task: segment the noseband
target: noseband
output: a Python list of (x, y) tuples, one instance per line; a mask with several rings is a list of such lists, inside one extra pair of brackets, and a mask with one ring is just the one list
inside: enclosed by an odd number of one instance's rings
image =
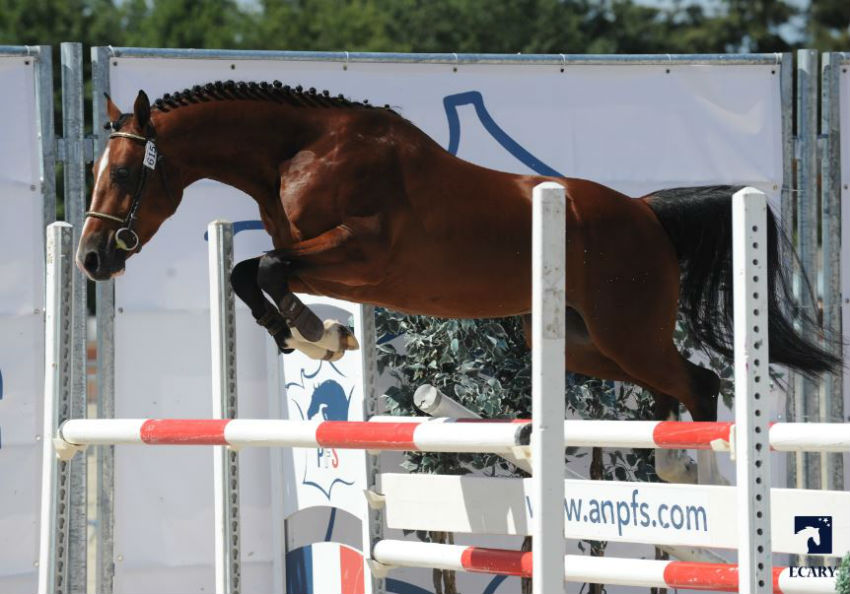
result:
[[(122, 226), (115, 232), (115, 243), (118, 248), (125, 251), (135, 251), (139, 246), (140, 240), (133, 228), (137, 219), (137, 215), (148, 174), (148, 170), (154, 171), (158, 162), (164, 158), (158, 151), (153, 137), (146, 137), (130, 133), (117, 131), (110, 134), (109, 139), (116, 138), (126, 138), (145, 144), (145, 154), (143, 160), (143, 166), (140, 173), (139, 182), (133, 196), (131, 205), (127, 215), (123, 218), (106, 213), (94, 211), (86, 211), (85, 216), (118, 223)], [(160, 167), (160, 172), (164, 190), (168, 193), (164, 169)]]

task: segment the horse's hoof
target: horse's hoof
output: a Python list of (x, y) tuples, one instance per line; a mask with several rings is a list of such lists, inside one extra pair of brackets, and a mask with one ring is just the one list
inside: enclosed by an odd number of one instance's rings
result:
[(326, 328), (331, 329), (329, 328), (336, 324), (339, 340), (339, 351), (341, 352), (349, 350), (359, 350), (359, 343), (350, 328), (329, 319), (326, 323)]

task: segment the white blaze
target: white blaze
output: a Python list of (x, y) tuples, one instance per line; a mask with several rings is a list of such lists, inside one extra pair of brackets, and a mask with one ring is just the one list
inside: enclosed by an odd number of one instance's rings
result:
[[(108, 168), (110, 146), (107, 143), (107, 145), (97, 164), (97, 170), (95, 174), (95, 184), (93, 192), (93, 196), (96, 196), (103, 180), (104, 175)], [(84, 223), (83, 232), (91, 219), (86, 218)]]
[(109, 145), (107, 145), (98, 163), (98, 168), (96, 173), (95, 190), (99, 188), (104, 174), (107, 169), (107, 165), (109, 160)]

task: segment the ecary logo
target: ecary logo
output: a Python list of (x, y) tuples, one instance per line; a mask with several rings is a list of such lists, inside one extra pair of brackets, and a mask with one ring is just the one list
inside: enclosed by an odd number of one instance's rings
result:
[(794, 533), (802, 542), (801, 547), (804, 542), (808, 554), (831, 554), (833, 549), (832, 544), (832, 516), (794, 516)]

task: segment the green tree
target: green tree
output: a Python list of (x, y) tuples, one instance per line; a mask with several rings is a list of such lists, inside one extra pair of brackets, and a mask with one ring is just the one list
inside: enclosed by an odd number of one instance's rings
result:
[(147, 47), (199, 48), (246, 48), (246, 32), (251, 26), (252, 16), (241, 9), (235, 0), (159, 0), (151, 3), (144, 0), (129, 0), (121, 5), (122, 44)]
[(343, 1), (303, 0), (262, 0), (258, 11), (253, 15), (255, 25), (249, 37), (252, 47), (257, 49), (339, 51), (400, 51), (397, 45), (389, 36), (388, 30), (390, 17), (383, 3), (377, 0), (347, 0)]
[(850, 3), (845, 0), (811, 0), (809, 12), (809, 26), (811, 42), (814, 47), (823, 51), (847, 51), (850, 47)]
[(0, 43), (12, 45), (31, 45), (42, 44), (57, 45), (64, 41), (79, 41), (92, 45), (114, 43), (115, 35), (121, 33), (119, 16), (113, 0), (0, 0)]

